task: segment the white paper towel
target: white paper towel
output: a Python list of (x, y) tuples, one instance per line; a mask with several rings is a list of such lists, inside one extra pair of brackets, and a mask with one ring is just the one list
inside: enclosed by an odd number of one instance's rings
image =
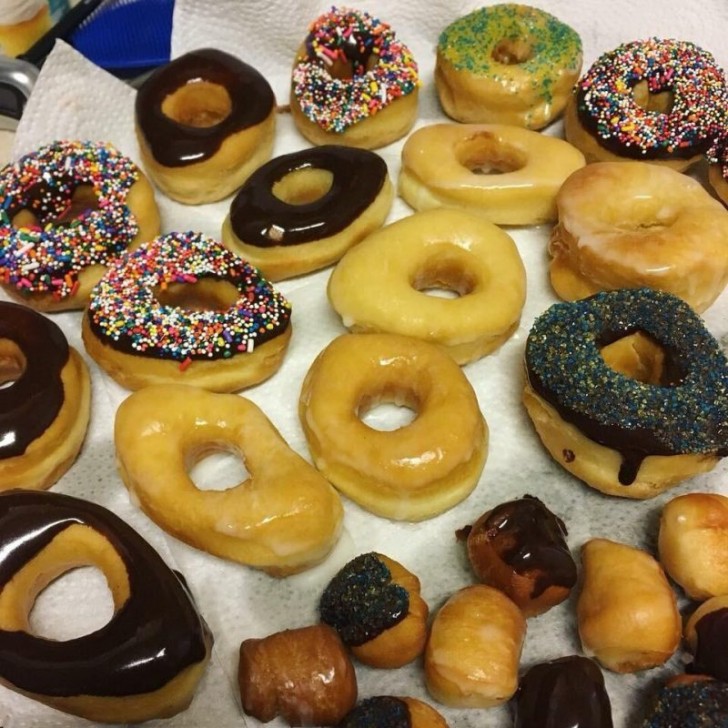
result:
[[(165, 535), (131, 503), (114, 467), (113, 414), (127, 393), (103, 374), (87, 356), (93, 379), (93, 411), (87, 440), (78, 461), (54, 489), (93, 500), (113, 509), (142, 533), (171, 564), (185, 574), (216, 639), (212, 663), (189, 710), (159, 726), (259, 726), (258, 722), (241, 714), (236, 684), (237, 654), (241, 640), (312, 623), (321, 591), (334, 572), (355, 555), (372, 549), (386, 553), (420, 576), (424, 595), (433, 613), (452, 592), (474, 581), (454, 532), (500, 502), (529, 493), (540, 497), (566, 522), (573, 553), (591, 536), (609, 537), (654, 551), (658, 510), (672, 496), (694, 490), (726, 490), (726, 464), (654, 500), (636, 503), (602, 496), (567, 475), (542, 448), (520, 403), (523, 346), (533, 318), (555, 301), (546, 273), (548, 226), (511, 229), (528, 271), (528, 297), (519, 329), (498, 353), (465, 367), (491, 431), (490, 453), (479, 487), (466, 501), (436, 519), (420, 524), (394, 523), (375, 517), (346, 502), (345, 534), (329, 560), (311, 571), (281, 581), (199, 552)], [(128, 155), (140, 159), (133, 129), (133, 90), (90, 65), (70, 48), (60, 43), (47, 61), (16, 136), (15, 156), (59, 137), (110, 140)], [(265, 4), (235, 0), (176, 0), (173, 55), (206, 45), (222, 48), (240, 56), (268, 76), (281, 104), (286, 104), (289, 66), (309, 22), (327, 7), (317, 2), (276, 0)], [(705, 0), (700, 7), (666, 2), (573, 3), (568, 0), (545, 0), (538, 5), (570, 23), (583, 37), (586, 67), (601, 53), (627, 40), (653, 35), (689, 39), (712, 51), (723, 66), (728, 66), (728, 49), (723, 42), (728, 13), (724, 0)], [(293, 303), (294, 338), (281, 370), (269, 381), (243, 393), (261, 406), (296, 451), (309, 456), (295, 409), (301, 382), (313, 358), (343, 327), (325, 299), (328, 270), (279, 284)], [(419, 125), (442, 119), (431, 80), (437, 36), (442, 27), (479, 4), (417, 0), (395, 3), (373, 0), (361, 6), (391, 23), (419, 60), (423, 78)], [(108, 596), (93, 569), (61, 580), (42, 595), (34, 617), (39, 628), (60, 639), (101, 625), (110, 612)], [(530, 622), (522, 665), (580, 651), (572, 599)], [(680, 654), (666, 668), (635, 676), (605, 674), (617, 728), (633, 726), (648, 688), (663, 675), (678, 670)], [(79, 719), (63, 715), (5, 689), (0, 689), (0, 723), (6, 728), (88, 725)], [(394, 671), (378, 671), (357, 666), (361, 698), (378, 694), (404, 694), (428, 700), (419, 663)], [(217, 236), (230, 200), (198, 207), (184, 207), (158, 194), (164, 231), (194, 229)], [(487, 710), (442, 710), (452, 728), (503, 728), (510, 724), (506, 708)], [(309, 146), (295, 130), (288, 115), (278, 116), (275, 155)], [(709, 328), (728, 346), (728, 294), (724, 294), (705, 316)], [(54, 317), (80, 352), (79, 313), (64, 313)], [(402, 141), (380, 151), (396, 180)], [(389, 220), (409, 214), (408, 206), (397, 199)], [(71, 597), (83, 594), (83, 608), (69, 607)], [(214, 478), (214, 464), (207, 467), (206, 479)], [(548, 130), (559, 135), (559, 123)]]

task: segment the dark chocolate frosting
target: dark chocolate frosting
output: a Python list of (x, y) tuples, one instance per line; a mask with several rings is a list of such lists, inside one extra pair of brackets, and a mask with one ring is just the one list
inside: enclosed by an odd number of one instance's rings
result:
[(364, 700), (358, 705), (338, 724), (338, 728), (411, 728), (412, 722), (409, 707), (405, 701), (399, 698), (390, 696), (376, 696)]
[[(257, 70), (233, 56), (221, 51), (207, 48), (187, 53), (155, 71), (140, 87), (136, 100), (136, 119), (138, 127), (156, 161), (167, 167), (180, 167), (204, 161), (216, 153), (226, 138), (242, 130), (258, 125), (269, 116), (275, 103), (275, 97), (269, 84)], [(187, 84), (198, 81), (205, 81), (223, 86), (231, 99), (231, 110), (228, 116), (215, 125), (207, 127), (195, 127), (181, 124), (162, 113), (162, 103), (166, 97)]]
[(0, 630), (0, 680), (23, 691), (52, 696), (94, 695), (99, 696), (125, 696), (152, 692), (164, 686), (184, 669), (204, 660), (212, 644), (212, 635), (197, 610), (184, 580), (169, 568), (149, 544), (117, 516), (98, 505), (58, 493), (14, 490), (0, 494), (0, 531), (2, 542), (0, 553), (0, 590), (22, 568), (48, 545), (58, 533), (75, 524), (86, 525), (100, 533), (111, 543), (127, 568), (131, 595), (103, 628), (91, 633), (65, 642), (46, 639), (21, 631)]
[(0, 389), (0, 459), (22, 455), (30, 444), (44, 433), (57, 417), (64, 400), (64, 389), (60, 374), (68, 360), (69, 350), (66, 338), (60, 328), (48, 318), (27, 307), (11, 303), (0, 302), (0, 339), (7, 339), (15, 343), (25, 358), (25, 368), (20, 377), (10, 386)]
[[(277, 157), (256, 170), (238, 192), (231, 205), (230, 216), (233, 232), (244, 243), (259, 247), (294, 245), (327, 238), (345, 229), (369, 207), (381, 190), (387, 177), (387, 166), (379, 156), (370, 151), (330, 144)], [(320, 198), (304, 204), (288, 204), (271, 193), (274, 184), (292, 172), (304, 169), (318, 169), (330, 172), (333, 177), (331, 188)]]
[(707, 613), (697, 621), (695, 628), (697, 636), (697, 642), (693, 662), (686, 668), (689, 673), (708, 675), (724, 682), (728, 682), (728, 606)]

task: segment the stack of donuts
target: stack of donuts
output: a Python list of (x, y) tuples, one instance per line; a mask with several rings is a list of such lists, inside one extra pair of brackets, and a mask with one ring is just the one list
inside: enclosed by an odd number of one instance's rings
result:
[[(728, 81), (715, 56), (674, 27), (666, 37), (626, 38), (603, 48), (580, 22), (522, 4), (493, 4), (439, 21), (337, 6), (311, 13), (306, 25), (279, 29), (288, 51), (277, 68), (245, 44), (209, 37), (197, 9), (180, 1), (177, 19), (202, 31), (131, 91), (116, 85), (124, 133), (106, 135), (101, 120), (67, 124), (38, 140), (31, 120), (90, 100), (40, 82), (19, 129), (16, 160), (0, 171), (0, 700), (0, 722), (11, 728), (27, 716), (52, 725), (131, 723), (167, 718), (170, 725), (246, 722), (263, 725), (535, 728), (543, 724), (611, 728), (728, 725), (728, 672), (722, 650), (728, 623), (728, 494), (725, 489), (728, 448), (728, 208)], [(48, 617), (46, 608), (76, 577), (96, 612), (93, 570), (101, 573), (110, 595), (106, 621), (91, 627), (73, 613)], [(57, 59), (109, 97), (109, 80), (68, 47), (58, 46), (43, 72), (52, 80)], [(255, 35), (257, 19), (241, 7), (242, 23)]]

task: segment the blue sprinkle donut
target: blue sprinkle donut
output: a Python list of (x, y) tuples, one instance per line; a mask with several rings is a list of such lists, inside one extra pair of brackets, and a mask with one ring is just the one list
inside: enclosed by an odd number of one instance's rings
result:
[[(576, 302), (555, 304), (536, 320), (527, 340), (525, 359), (527, 375), (524, 402), (543, 443), (559, 463), (589, 485), (608, 494), (634, 498), (648, 498), (694, 474), (712, 469), (721, 457), (728, 455), (728, 363), (718, 344), (691, 308), (674, 295), (646, 288), (605, 292)], [(656, 362), (651, 375), (635, 373), (650, 357)], [(625, 338), (641, 333), (642, 339)], [(617, 348), (620, 342), (633, 346)]]

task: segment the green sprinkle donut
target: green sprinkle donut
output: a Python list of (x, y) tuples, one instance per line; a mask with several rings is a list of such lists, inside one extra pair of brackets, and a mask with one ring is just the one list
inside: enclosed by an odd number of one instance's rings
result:
[[(603, 292), (586, 299), (553, 305), (535, 321), (526, 344), (527, 387), (524, 402), (544, 443), (559, 463), (594, 487), (607, 493), (638, 498), (649, 497), (691, 475), (711, 469), (720, 457), (728, 456), (728, 360), (697, 314), (683, 300), (664, 292), (644, 288)], [(603, 348), (636, 332), (644, 333), (661, 351), (662, 360), (658, 382), (634, 378), (609, 366), (602, 353)], [(614, 451), (615, 471), (610, 474), (608, 458), (598, 447), (594, 453), (582, 438)], [(658, 458), (648, 466), (648, 456), (666, 456), (670, 459)]]

